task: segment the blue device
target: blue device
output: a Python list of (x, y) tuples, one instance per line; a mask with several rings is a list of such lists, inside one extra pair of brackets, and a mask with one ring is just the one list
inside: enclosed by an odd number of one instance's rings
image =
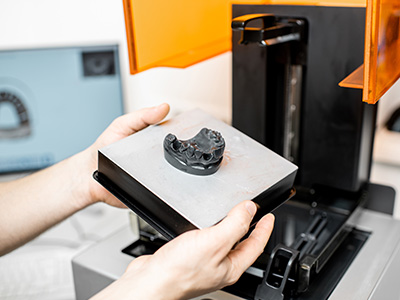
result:
[(0, 173), (7, 173), (31, 171), (46, 167), (62, 160), (84, 149), (95, 141), (99, 134), (117, 117), (123, 113), (123, 105), (122, 88), (117, 45), (73, 47), (0, 51)]

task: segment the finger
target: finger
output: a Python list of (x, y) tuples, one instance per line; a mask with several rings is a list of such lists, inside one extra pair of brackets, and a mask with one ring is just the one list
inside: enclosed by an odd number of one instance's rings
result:
[(116, 120), (114, 125), (118, 128), (119, 134), (127, 136), (143, 129), (150, 125), (155, 124), (161, 121), (168, 113), (170, 108), (168, 104), (164, 103), (154, 107), (142, 109), (122, 116), (117, 119)]
[(238, 241), (248, 232), (250, 223), (254, 216), (257, 210), (255, 203), (251, 201), (244, 201), (235, 206), (223, 220), (219, 223), (213, 227), (209, 228), (212, 232), (211, 234), (213, 238), (219, 241), (224, 248), (226, 252), (220, 254), (225, 255), (231, 250), (234, 245)]
[(232, 262), (233, 272), (238, 272), (238, 274), (242, 274), (245, 270), (249, 268), (261, 254), (263, 252), (272, 232), (275, 218), (273, 214), (268, 214), (259, 221), (254, 229), (248, 238), (243, 241), (234, 248), (228, 256)]

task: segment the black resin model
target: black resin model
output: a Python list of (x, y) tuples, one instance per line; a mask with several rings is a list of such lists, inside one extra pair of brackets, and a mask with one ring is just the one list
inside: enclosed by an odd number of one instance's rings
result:
[(185, 141), (177, 139), (177, 137), (171, 133), (166, 136), (164, 140), (164, 154), (165, 158), (171, 165), (180, 170), (195, 175), (209, 175), (215, 173), (218, 169), (223, 158), (223, 154), (225, 147), (225, 142), (222, 136), (219, 132), (205, 128), (203, 127), (197, 135), (190, 139)]

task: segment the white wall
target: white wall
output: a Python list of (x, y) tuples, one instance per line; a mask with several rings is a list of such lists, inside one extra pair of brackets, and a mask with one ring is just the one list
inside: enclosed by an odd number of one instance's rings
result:
[(118, 43), (120, 47), (121, 68), (123, 77), (126, 112), (164, 102), (170, 103), (172, 107), (172, 114), (191, 108), (199, 107), (228, 122), (231, 118), (231, 53), (226, 53), (206, 61), (185, 69), (161, 68), (152, 69), (133, 76), (129, 74), (128, 61), (122, 0), (71, 0), (67, 1), (53, 0), (0, 0), (0, 50), (11, 49), (51, 47), (55, 46), (94, 45), (108, 43)]
[(379, 101), (378, 104), (378, 109), (377, 124), (379, 128), (383, 126), (389, 119), (391, 115), (396, 109), (400, 107), (400, 80), (398, 80), (385, 94)]

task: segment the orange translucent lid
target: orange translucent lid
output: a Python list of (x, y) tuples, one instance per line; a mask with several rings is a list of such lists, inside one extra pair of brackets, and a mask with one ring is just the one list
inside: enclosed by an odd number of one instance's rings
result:
[(367, 0), (365, 39), (364, 64), (342, 81), (339, 85), (344, 87), (357, 88), (363, 89), (363, 101), (372, 104), (376, 103), (383, 95), (397, 80), (400, 76), (400, 2), (397, 0)]
[(231, 14), (228, 0), (204, 0), (198, 1), (176, 0), (154, 0), (150, 1), (138, 0), (123, 0), (130, 64), (131, 75), (156, 66), (181, 67), (186, 67), (209, 58), (227, 51), (231, 50), (230, 32)]

